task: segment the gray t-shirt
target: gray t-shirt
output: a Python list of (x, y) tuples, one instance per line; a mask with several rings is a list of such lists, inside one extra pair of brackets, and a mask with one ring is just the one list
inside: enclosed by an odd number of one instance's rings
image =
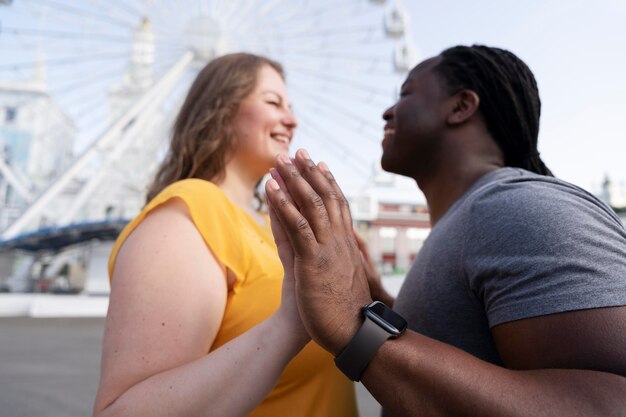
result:
[(537, 175), (518, 168), (503, 168), (483, 176), (458, 200), (453, 204), (432, 230), (410, 270), (393, 308), (406, 318), (410, 329), (454, 346), (494, 364), (502, 364), (489, 328), (498, 324), (525, 318), (581, 309), (626, 305), (626, 232), (619, 219), (610, 208), (582, 189), (555, 178)]

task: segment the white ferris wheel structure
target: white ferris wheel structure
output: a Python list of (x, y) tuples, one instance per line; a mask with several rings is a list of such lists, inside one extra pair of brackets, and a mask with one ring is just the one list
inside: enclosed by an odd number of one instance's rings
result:
[[(164, 154), (173, 117), (198, 69), (214, 57), (231, 52), (244, 51), (268, 56), (284, 64), (288, 86), (299, 124), (293, 146), (313, 150), (315, 159), (327, 161), (339, 179), (353, 186), (369, 178), (380, 152), (382, 132), (381, 112), (394, 102), (398, 84), (418, 59), (402, 0), (187, 0), (174, 2), (161, 0), (0, 0), (0, 93), (15, 91), (27, 84), (56, 104), (71, 127), (74, 154), (43, 182), (32, 182), (7, 152), (2, 153), (0, 135), (0, 180), (21, 204), (8, 225), (0, 230), (0, 241), (11, 239), (42, 227), (58, 227), (83, 222), (132, 217), (144, 204), (145, 188)], [(9, 106), (0, 126), (10, 120)], [(49, 111), (44, 105), (37, 117)]]

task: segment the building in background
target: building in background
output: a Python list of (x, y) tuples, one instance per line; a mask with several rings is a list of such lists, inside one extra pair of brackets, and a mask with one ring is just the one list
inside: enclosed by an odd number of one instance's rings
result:
[[(122, 155), (131, 157), (133, 164), (124, 163), (111, 147), (102, 146), (94, 163), (85, 167), (82, 161), (84, 153), (76, 159), (72, 154), (75, 132), (73, 125), (47, 93), (44, 68), (42, 63), (36, 68), (34, 80), (22, 83), (14, 82), (0, 84), (0, 114), (4, 121), (0, 126), (0, 170), (0, 233), (12, 225), (21, 215), (32, 207), (42, 193), (62, 183), (67, 184), (57, 197), (44, 205), (37, 203), (37, 210), (44, 213), (34, 225), (35, 231), (19, 235), (30, 249), (0, 254), (0, 284), (10, 291), (68, 291), (85, 290), (90, 293), (108, 293), (108, 283), (106, 263), (114, 236), (107, 233), (87, 239), (95, 229), (118, 228), (120, 223), (136, 215), (145, 202), (145, 188), (147, 180), (157, 166), (159, 147), (147, 147), (144, 140), (155, 140), (163, 136), (163, 121), (170, 122), (169, 118), (159, 113), (140, 123), (136, 116), (127, 122), (118, 134), (116, 142), (132, 140), (132, 146), (127, 147)], [(153, 32), (149, 21), (144, 19), (134, 32), (129, 63), (122, 75), (121, 81), (113, 85), (109, 93), (109, 124), (115, 124), (154, 85), (153, 70), (155, 48)], [(145, 133), (143, 141), (127, 136), (138, 129)], [(4, 245), (20, 247), (18, 241)], [(50, 248), (47, 242), (57, 242), (57, 246)], [(31, 244), (29, 240), (37, 240), (38, 244)], [(126, 181), (115, 181), (123, 177)]]
[[(73, 157), (73, 148), (76, 131), (72, 122), (47, 92), (44, 60), (40, 57), (36, 66), (34, 79), (21, 82), (0, 82), (0, 232), (12, 223), (43, 189), (69, 166)], [(45, 216), (40, 226), (46, 226)]]
[(387, 275), (404, 274), (409, 268), (431, 230), (428, 210), (422, 196), (414, 182), (382, 171), (378, 169), (369, 185), (351, 198), (351, 207), (356, 228), (368, 243), (370, 253), (382, 274)]
[[(70, 166), (73, 159), (73, 149), (76, 132), (74, 124), (50, 95), (47, 90), (45, 63), (41, 54), (35, 66), (33, 79), (24, 81), (0, 82), (0, 232), (10, 226), (49, 184)], [(17, 253), (0, 253), (0, 283), (4, 290), (5, 280), (18, 276), (27, 276), (34, 263), (32, 257)], [(55, 219), (45, 215), (40, 218), (38, 226), (45, 227)], [(27, 283), (19, 278), (13, 285), (14, 289), (18, 290), (27, 288)], [(71, 201), (71, 195), (65, 194), (56, 204), (63, 204)]]
[(626, 185), (623, 181), (619, 182), (616, 182), (610, 179), (607, 174), (604, 179), (602, 183), (600, 191), (597, 195), (601, 200), (607, 204), (615, 209), (622, 209), (626, 208)]
[(156, 47), (155, 40), (155, 36), (150, 21), (145, 17), (136, 29), (133, 35), (130, 60), (125, 70), (121, 81), (115, 84), (109, 92), (109, 122), (112, 123), (117, 119), (135, 103), (154, 83), (154, 67)]
[(626, 183), (622, 181), (618, 182), (613, 181), (606, 175), (600, 189), (600, 191), (595, 195), (601, 200), (612, 208), (617, 214), (626, 226)]

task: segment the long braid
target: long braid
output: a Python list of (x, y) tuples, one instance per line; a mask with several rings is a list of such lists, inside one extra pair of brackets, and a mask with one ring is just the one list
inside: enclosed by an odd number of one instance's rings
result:
[(441, 74), (450, 90), (455, 91), (466, 88), (474, 91), (480, 98), (480, 111), (491, 135), (504, 153), (506, 166), (520, 167), (539, 174), (551, 176), (553, 175), (540, 158), (537, 145), (541, 104), (535, 79), (527, 65), (512, 53), (506, 50), (479, 45), (469, 46), (456, 46), (442, 52), (442, 60), (437, 67), (437, 71)]

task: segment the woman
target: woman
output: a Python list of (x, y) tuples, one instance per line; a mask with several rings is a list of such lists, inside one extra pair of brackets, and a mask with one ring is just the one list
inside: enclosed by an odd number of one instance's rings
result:
[(214, 59), (198, 74), (176, 120), (170, 149), (150, 188), (146, 207), (122, 232), (113, 249), (109, 264), (112, 286), (103, 344), (101, 380), (94, 408), (94, 416), (245, 416), (356, 416), (353, 385), (334, 367), (332, 357), (311, 341), (300, 321), (289, 274), (283, 279), (284, 272), (273, 240), (268, 217), (256, 208), (254, 189), (275, 162), (276, 155), (286, 153), (297, 124), (292, 113), (280, 64), (251, 54), (233, 54)]

